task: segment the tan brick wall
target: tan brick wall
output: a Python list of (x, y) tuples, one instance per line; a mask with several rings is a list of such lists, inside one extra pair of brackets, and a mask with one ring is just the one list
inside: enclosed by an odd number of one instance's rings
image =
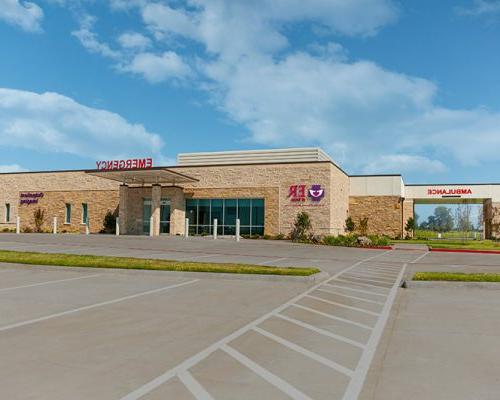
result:
[[(119, 183), (110, 180), (106, 180), (89, 175), (82, 171), (71, 172), (22, 173), (4, 174), (0, 174), (0, 215), (0, 229), (7, 227), (15, 229), (15, 223), (19, 208), (20, 192), (44, 192), (46, 196), (50, 192), (73, 191), (118, 190)], [(5, 203), (11, 204), (11, 223), (5, 224)]]
[[(88, 203), (89, 226), (91, 233), (98, 233), (103, 227), (104, 217), (108, 211), (114, 212), (118, 206), (119, 200), (119, 196), (118, 191), (106, 191), (92, 190), (90, 191), (60, 191), (44, 192), (44, 196), (40, 198), (38, 204), (28, 204), (19, 205), (19, 215), (21, 219), (21, 229), (28, 228), (34, 229), (34, 211), (39, 208), (45, 212), (45, 218), (43, 230), (48, 231), (52, 231), (53, 223), (53, 218), (57, 216), (58, 226), (58, 232), (78, 232), (85, 233), (85, 226), (82, 222), (82, 203)], [(65, 224), (65, 203), (70, 203), (72, 207), (71, 224)]]
[(495, 225), (500, 223), (500, 202), (494, 202), (490, 199), (486, 199), (483, 206), (484, 224), (484, 232), (485, 238), (490, 239), (498, 239), (500, 236), (495, 230)]
[[(405, 199), (403, 203), (403, 218), (402, 222), (403, 224), (403, 228), (405, 227), (409, 218), (414, 218), (414, 201), (411, 199)], [(411, 235), (411, 232), (406, 232), (408, 231), (404, 230), (404, 236)]]
[[(277, 223), (275, 215), (276, 211), (271, 200), (266, 202), (266, 220), (265, 232), (272, 235), (278, 233), (288, 234), (292, 228), (295, 217), (301, 210), (310, 213), (315, 234), (328, 234), (337, 233), (342, 230), (348, 203), (349, 184), (348, 177), (329, 162), (320, 163), (279, 164), (220, 166), (186, 167), (177, 167), (173, 170), (201, 180), (199, 182), (187, 185), (185, 191), (189, 193), (189, 188), (199, 188), (200, 190), (217, 189), (219, 194), (230, 188), (246, 189), (250, 191), (246, 196), (255, 198), (260, 197), (254, 190), (273, 190), (278, 192), (277, 205), (279, 216)], [(314, 184), (320, 184), (326, 191), (326, 195), (319, 203), (315, 203), (308, 199), (303, 203), (298, 204), (291, 202), (288, 196), (289, 186), (304, 184), (308, 188)], [(273, 225), (278, 224), (277, 230)], [(266, 221), (269, 215), (270, 221)], [(196, 194), (199, 198), (203, 196)]]
[(349, 201), (349, 213), (358, 227), (359, 220), (366, 217), (369, 217), (368, 228), (368, 234), (384, 234), (394, 238), (402, 235), (402, 207), (400, 197), (396, 196), (352, 196)]

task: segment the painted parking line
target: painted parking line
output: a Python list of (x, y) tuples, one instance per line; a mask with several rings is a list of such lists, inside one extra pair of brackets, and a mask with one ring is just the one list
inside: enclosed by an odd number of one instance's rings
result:
[(395, 277), (391, 279), (392, 278), (385, 278), (368, 276), (364, 276), (351, 273), (347, 274), (346, 274), (342, 277), (347, 278), (357, 279), (359, 280), (377, 282), (375, 283), (391, 284), (391, 286), (393, 282), (395, 278)]
[(311, 398), (284, 380), (253, 361), (225, 343), (221, 348), (222, 350), (259, 376), (280, 390), (294, 400), (312, 400)]
[(343, 286), (341, 282), (337, 282), (340, 284), (335, 284), (325, 283), (325, 286), (336, 288), (343, 289), (355, 292), (368, 294), (383, 297), (387, 297), (385, 294), (373, 292), (373, 291), (366, 290), (344, 286)]
[(326, 293), (333, 294), (335, 294), (334, 295), (355, 300), (369, 303), (374, 304), (382, 305), (385, 303), (384, 302), (372, 300), (369, 299), (356, 296), (348, 295), (341, 293), (337, 291), (329, 290), (320, 288), (316, 290)]
[(187, 371), (184, 371), (178, 375), (180, 380), (197, 400), (215, 400), (198, 381)]
[(366, 283), (359, 282), (355, 282), (345, 279), (341, 279), (339, 278), (334, 281), (336, 282), (347, 283), (364, 287), (371, 287), (377, 289), (384, 290), (388, 290), (389, 288), (384, 287), (370, 284)]
[[(277, 387), (281, 389), (291, 397), (295, 399), (308, 399), (310, 398), (282, 379), (273, 374), (238, 352), (229, 346), (230, 342), (250, 331), (265, 321), (281, 312), (291, 306), (298, 306), (295, 303), (324, 284), (325, 283), (321, 282), (271, 311), (230, 334), (160, 375), (145, 384), (137, 389), (123, 396), (120, 400), (135, 400), (139, 399), (165, 383), (178, 374), (188, 370), (206, 358), (211, 354), (218, 350), (223, 350), (230, 354), (238, 355), (240, 362), (243, 360), (249, 368), (271, 383), (275, 382)], [(384, 255), (391, 251), (387, 251), (365, 259), (358, 262), (333, 275), (328, 281), (333, 280), (345, 272), (355, 268), (363, 263)], [(373, 328), (349, 321), (352, 324), (365, 327), (370, 330)], [(331, 318), (342, 319), (323, 313)], [(310, 309), (314, 312), (320, 312), (316, 310)], [(307, 307), (300, 306), (302, 308), (307, 309)]]
[(369, 269), (358, 269), (357, 268), (356, 273), (361, 273), (367, 276), (381, 277), (393, 279), (396, 279), (398, 274), (396, 273), (390, 273), (374, 271)]
[(254, 327), (253, 330), (262, 335), (296, 352), (314, 360), (349, 377), (352, 377), (354, 371), (320, 355), (281, 337), (258, 327)]
[(361, 358), (350, 382), (343, 396), (343, 400), (356, 400), (361, 392), (369, 369), (386, 325), (397, 291), (400, 282), (408, 264), (404, 264), (390, 292), (379, 319), (378, 319), (370, 337), (368, 341), (366, 350), (362, 353)]
[(357, 322), (341, 317), (321, 311), (315, 309), (311, 307), (305, 306), (298, 304), (293, 304), (290, 306), (294, 307), (320, 315), (326, 317), (330, 319), (339, 321), (371, 331), (373, 329), (370, 326)]
[(94, 274), (92, 275), (82, 276), (78, 277), (63, 279), (49, 281), (38, 283), (32, 284), (13, 287), (4, 288), (0, 288), (0, 292), (5, 292), (20, 289), (35, 287), (54, 284), (65, 282), (73, 281), (92, 278), (97, 277), (102, 275), (100, 274)]
[(290, 258), (284, 257), (280, 258), (278, 258), (263, 262), (256, 264), (259, 265), (266, 265), (274, 263), (281, 261), (287, 260)]
[(379, 316), (379, 314), (378, 313), (367, 310), (360, 308), (347, 305), (337, 302), (331, 301), (317, 296), (311, 295), (309, 295), (306, 297), (314, 299), (318, 301), (323, 302), (327, 304), (333, 305), (344, 308), (364, 313), (374, 316)]
[(341, 335), (335, 334), (331, 332), (296, 319), (283, 314), (276, 314), (276, 316), (282, 319), (304, 328), (320, 334), (348, 344), (352, 345), (361, 349), (365, 349), (365, 345), (357, 341), (348, 338)]
[(145, 296), (180, 287), (195, 283), (199, 281), (199, 279), (189, 281), (171, 285), (143, 292), (107, 301), (97, 303), (73, 309), (37, 318), (5, 326), (0, 327), (0, 332), (29, 325), (72, 314), (93, 309), (100, 307), (118, 303), (136, 298)]

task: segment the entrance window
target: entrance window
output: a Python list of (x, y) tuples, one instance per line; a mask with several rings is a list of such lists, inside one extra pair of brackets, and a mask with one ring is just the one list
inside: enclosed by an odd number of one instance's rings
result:
[(65, 205), (65, 224), (71, 224), (71, 204), (67, 203)]
[(143, 199), (143, 222), (142, 226), (143, 234), (148, 235), (150, 234), (150, 220), (152, 213), (152, 204), (151, 199)]
[(88, 222), (88, 204), (86, 203), (82, 203), (82, 224), (87, 224)]
[(10, 221), (11, 215), (10, 217), (11, 212), (11, 208), (9, 203), (6, 203), (5, 206), (5, 222), (10, 222)]
[(236, 232), (236, 220), (240, 218), (241, 234), (263, 235), (264, 231), (264, 199), (188, 199), (186, 202), (186, 216), (189, 220), (189, 225), (190, 234), (197, 235), (213, 234), (213, 223), (214, 219), (218, 219), (218, 233), (224, 235), (234, 235)]

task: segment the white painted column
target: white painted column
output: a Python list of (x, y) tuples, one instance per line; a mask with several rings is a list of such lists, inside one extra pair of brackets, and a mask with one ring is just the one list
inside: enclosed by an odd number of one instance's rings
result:
[(218, 221), (217, 219), (214, 219), (213, 224), (213, 236), (214, 240), (217, 239), (217, 235)]
[(150, 218), (150, 229), (149, 236), (151, 236), (151, 238), (154, 234), (154, 225), (153, 227), (154, 223), (153, 224), (154, 219), (152, 215)]
[(119, 236), (120, 234), (120, 217), (117, 217), (116, 220), (116, 225), (115, 232), (116, 236)]
[(88, 220), (85, 224), (85, 234), (88, 235), (90, 234), (90, 230), (89, 223)]
[(185, 224), (184, 237), (187, 238), (189, 237), (189, 220), (187, 217), (185, 220)]
[(53, 220), (53, 234), (57, 234), (57, 217), (54, 217)]
[(160, 218), (161, 196), (161, 186), (156, 184), (152, 186), (152, 221), (151, 225), (152, 229), (152, 233), (151, 236), (160, 236)]
[(21, 224), (20, 218), (18, 215), (16, 218), (16, 234), (20, 234), (20, 222)]
[(236, 219), (236, 241), (239, 242), (240, 240), (240, 219)]

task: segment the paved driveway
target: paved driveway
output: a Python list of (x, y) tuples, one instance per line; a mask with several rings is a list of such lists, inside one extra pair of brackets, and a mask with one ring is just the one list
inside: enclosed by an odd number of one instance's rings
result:
[[(108, 243), (111, 252), (127, 251), (128, 255), (172, 257), (181, 253), (185, 259), (206, 254), (217, 254), (216, 259), (231, 261), (242, 258), (262, 257), (269, 264), (318, 265), (332, 273), (329, 279), (313, 286), (306, 282), (228, 279), (180, 278), (160, 272), (58, 269), (5, 265), (0, 266), (0, 385), (3, 397), (11, 399), (205, 399), (282, 399), (356, 399), (362, 387), (397, 292), (397, 286), (407, 264), (423, 257), (422, 253), (395, 251), (391, 252), (339, 249), (248, 241), (238, 244), (227, 241), (220, 242), (171, 240), (133, 241), (128, 238)], [(19, 237), (0, 236), (0, 247), (86, 253), (105, 252), (107, 245), (85, 237), (76, 243), (64, 238), (58, 245), (50, 235)]]

